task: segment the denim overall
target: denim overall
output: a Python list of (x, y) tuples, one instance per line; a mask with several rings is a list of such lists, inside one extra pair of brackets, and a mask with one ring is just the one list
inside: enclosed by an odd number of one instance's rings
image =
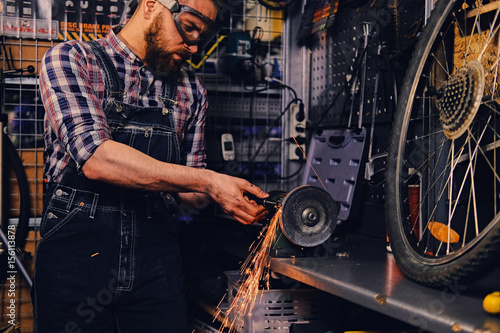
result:
[[(43, 216), (40, 229), (41, 237), (36, 256), (36, 271), (33, 291), (34, 311), (37, 318), (39, 333), (80, 332), (187, 332), (187, 313), (184, 292), (184, 277), (178, 239), (179, 226), (177, 204), (170, 194), (137, 191), (90, 180), (73, 168), (67, 167), (61, 182), (49, 185), (46, 193)], [(123, 94), (117, 71), (102, 46), (94, 42), (90, 43), (104, 72), (108, 94), (105, 109), (114, 140), (128, 145), (159, 160), (171, 163), (180, 163), (180, 150), (172, 114), (176, 89), (176, 77), (163, 85), (164, 107), (140, 107), (122, 103)]]

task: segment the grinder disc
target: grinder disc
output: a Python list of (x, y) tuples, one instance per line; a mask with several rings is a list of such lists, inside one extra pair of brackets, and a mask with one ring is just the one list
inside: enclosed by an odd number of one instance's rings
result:
[(321, 244), (327, 240), (332, 234), (336, 226), (339, 208), (328, 192), (320, 188), (305, 185), (296, 188), (288, 193), (282, 203), (282, 212), (279, 221), (282, 232), (291, 242), (297, 245), (305, 247), (313, 247)]

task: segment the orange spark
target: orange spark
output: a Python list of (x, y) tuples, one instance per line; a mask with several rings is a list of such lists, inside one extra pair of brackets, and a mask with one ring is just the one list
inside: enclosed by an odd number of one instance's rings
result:
[[(264, 227), (259, 237), (259, 241), (251, 246), (250, 253), (241, 267), (239, 272), (241, 276), (241, 283), (239, 282), (235, 285), (236, 293), (224, 314), (219, 305), (215, 317), (219, 317), (222, 313), (224, 316), (221, 327), (218, 332), (222, 332), (224, 328), (228, 328), (230, 332), (240, 332), (243, 327), (244, 319), (251, 314), (254, 306), (257, 301), (257, 296), (262, 295), (259, 291), (259, 286), (263, 285), (265, 289), (269, 289), (269, 253), (271, 248), (275, 241), (279, 218), (281, 214), (281, 207), (273, 217), (267, 226)], [(228, 290), (229, 295), (233, 295), (233, 290)]]

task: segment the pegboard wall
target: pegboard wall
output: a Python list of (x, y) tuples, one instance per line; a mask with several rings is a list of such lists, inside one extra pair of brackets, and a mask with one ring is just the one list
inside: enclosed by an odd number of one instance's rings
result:
[(342, 2), (333, 24), (330, 28), (315, 35), (307, 44), (311, 49), (310, 90), (310, 121), (328, 126), (340, 126), (359, 127), (368, 125), (374, 122), (391, 122), (397, 95), (397, 87), (404, 74), (405, 65), (409, 60), (417, 34), (422, 24), (423, 4), (419, 1), (382, 0), (384, 1), (366, 1), (359, 7), (342, 6)]

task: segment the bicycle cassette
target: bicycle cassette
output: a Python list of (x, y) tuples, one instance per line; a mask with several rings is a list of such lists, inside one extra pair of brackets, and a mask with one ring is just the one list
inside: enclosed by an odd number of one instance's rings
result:
[(485, 75), (483, 65), (478, 61), (471, 61), (465, 66), (457, 70), (445, 84), (441, 89), (441, 95), (436, 104), (437, 108), (440, 112), (440, 119), (443, 127), (444, 133), (448, 139), (456, 139), (466, 132), (473, 120), (479, 108), (482, 99), (485, 86)]
[(333, 200), (328, 192), (320, 188), (305, 185), (295, 188), (286, 195), (281, 203), (281, 208), (282, 212), (280, 216), (279, 223), (282, 231), (288, 240), (297, 245), (305, 247), (313, 247), (321, 244), (327, 240), (332, 234), (336, 226), (339, 209), (338, 204)]

